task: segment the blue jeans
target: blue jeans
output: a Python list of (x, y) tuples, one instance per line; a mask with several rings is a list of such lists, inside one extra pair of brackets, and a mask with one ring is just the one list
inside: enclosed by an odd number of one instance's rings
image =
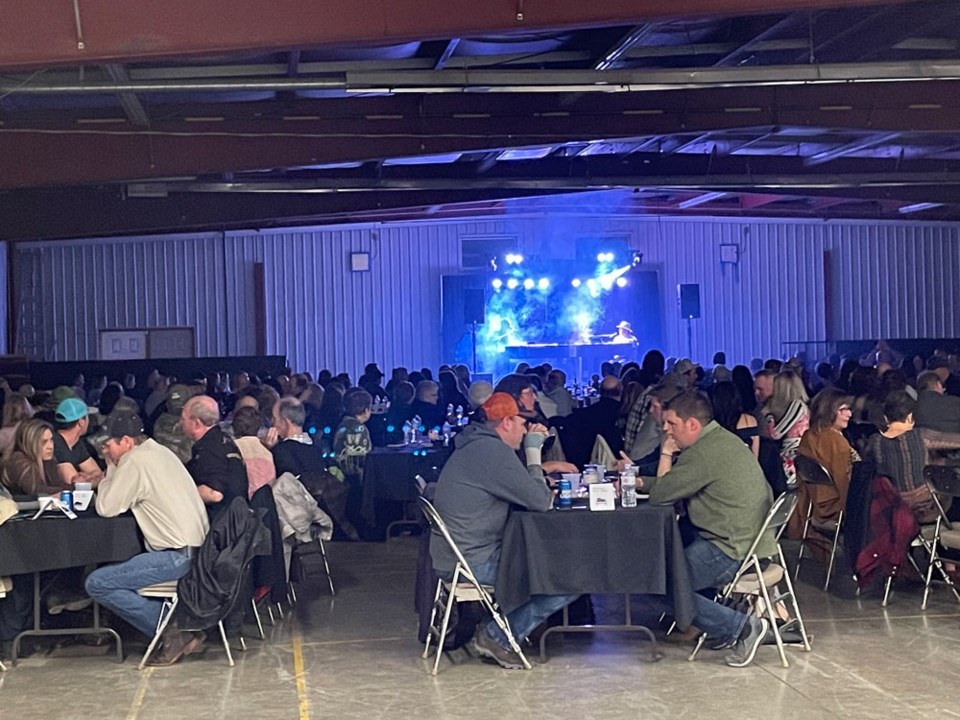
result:
[[(539, 625), (554, 613), (576, 600), (579, 595), (533, 595), (528, 601), (506, 615), (507, 621), (514, 636), (519, 644)], [(483, 585), (495, 585), (499, 562), (499, 555), (488, 562), (471, 566), (477, 580)], [(486, 631), (503, 648), (510, 649), (506, 636), (492, 619), (486, 626)], [(452, 578), (452, 573), (440, 573), (448, 580)]]
[(136, 590), (157, 583), (177, 580), (186, 574), (190, 568), (192, 551), (184, 550), (162, 550), (142, 553), (122, 563), (99, 568), (86, 577), (85, 588), (88, 595), (103, 606), (109, 609), (148, 636), (155, 635), (162, 606), (162, 599), (146, 598), (137, 594)]
[[(712, 543), (702, 538), (698, 538), (684, 548), (692, 590), (696, 591), (723, 587), (732, 580), (741, 563), (728, 556)], [(738, 638), (747, 620), (746, 615), (716, 602), (695, 592), (695, 614), (692, 623), (712, 637), (729, 642)], [(668, 596), (647, 596), (649, 603), (668, 613), (673, 613), (672, 597)]]

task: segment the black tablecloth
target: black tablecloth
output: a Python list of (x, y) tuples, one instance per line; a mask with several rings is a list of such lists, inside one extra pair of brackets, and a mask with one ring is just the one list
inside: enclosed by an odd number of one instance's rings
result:
[(681, 539), (672, 507), (642, 504), (632, 509), (619, 508), (615, 511), (594, 512), (584, 509), (542, 512), (513, 512), (506, 525), (496, 588), (498, 604), (508, 613), (526, 602), (532, 595), (545, 594), (671, 594), (674, 602), (674, 617), (683, 629), (690, 625), (694, 614), (694, 601)]
[(90, 510), (79, 514), (76, 520), (71, 520), (61, 514), (48, 513), (36, 520), (12, 519), (0, 526), (0, 575), (14, 575), (83, 566), (89, 564), (125, 561), (143, 550), (135, 519), (131, 516), (103, 519)]
[[(415, 478), (418, 474), (424, 477), (428, 482), (436, 480), (440, 470), (450, 455), (451, 447), (429, 447), (425, 448), (405, 446), (401, 448), (376, 448), (365, 457), (363, 480), (361, 514), (364, 521), (370, 528), (377, 525), (376, 508), (377, 501), (403, 502), (415, 501), (417, 496)], [(426, 456), (413, 454), (416, 449), (419, 453), (426, 450)]]

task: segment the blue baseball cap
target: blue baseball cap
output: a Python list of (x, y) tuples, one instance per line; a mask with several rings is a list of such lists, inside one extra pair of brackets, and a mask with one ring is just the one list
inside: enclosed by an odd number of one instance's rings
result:
[(62, 400), (56, 408), (55, 415), (57, 422), (64, 423), (70, 423), (82, 419), (88, 415), (88, 406), (76, 396)]

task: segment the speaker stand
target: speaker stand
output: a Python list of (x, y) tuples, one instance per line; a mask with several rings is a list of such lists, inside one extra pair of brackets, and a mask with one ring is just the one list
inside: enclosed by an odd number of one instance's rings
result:
[(687, 357), (692, 360), (692, 320), (688, 316), (687, 321)]
[(472, 372), (475, 374), (477, 371), (477, 355), (476, 332), (477, 325), (475, 321), (471, 325), (472, 351)]

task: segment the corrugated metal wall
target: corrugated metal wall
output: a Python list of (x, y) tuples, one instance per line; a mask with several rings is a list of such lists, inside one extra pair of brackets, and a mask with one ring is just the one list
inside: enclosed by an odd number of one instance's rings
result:
[[(785, 221), (746, 219), (520, 215), (494, 220), (401, 223), (141, 238), (18, 244), (13, 259), (20, 268), (32, 259), (40, 270), (35, 291), (41, 299), (44, 354), (50, 361), (97, 357), (97, 329), (187, 324), (196, 328), (198, 355), (254, 353), (253, 264), (263, 262), (266, 288), (267, 353), (286, 354), (295, 367), (315, 371), (323, 367), (357, 374), (369, 359), (384, 367), (440, 364), (440, 276), (458, 272), (462, 239), (511, 236), (527, 254), (570, 258), (578, 237), (626, 237), (631, 247), (644, 253), (644, 265), (660, 270), (666, 352), (687, 355), (686, 326), (676, 307), (677, 283), (697, 283), (701, 286), (702, 318), (692, 321), (692, 356), (704, 362), (722, 348), (733, 362), (793, 352), (801, 340), (812, 354), (827, 340), (960, 336), (960, 280), (960, 226), (928, 223)], [(370, 272), (349, 272), (349, 252), (370, 252)], [(741, 260), (736, 265), (720, 263), (720, 245), (738, 245)], [(17, 298), (23, 298), (25, 284), (18, 278)]]

